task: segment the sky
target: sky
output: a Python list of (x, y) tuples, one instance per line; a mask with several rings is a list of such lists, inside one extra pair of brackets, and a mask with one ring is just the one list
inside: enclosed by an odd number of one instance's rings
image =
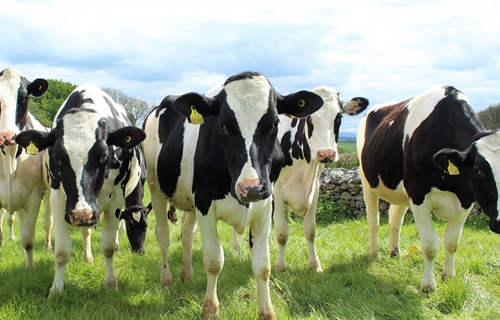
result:
[[(189, 1), (126, 1), (16, 1), (6, 0), (0, 4), (0, 70), (10, 67), (16, 68), (30, 81), (41, 78), (61, 80), (75, 84), (94, 83), (101, 87), (120, 90), (131, 97), (157, 105), (166, 95), (193, 92), (204, 93), (230, 75), (244, 71), (256, 71), (264, 74), (279, 93), (284, 95), (325, 85), (335, 88), (344, 102), (358, 95), (367, 98), (371, 106), (382, 103), (402, 101), (436, 85), (452, 85), (467, 95), (474, 109), (479, 112), (500, 101), (500, 1), (293, 1)], [(363, 114), (354, 117), (344, 116), (341, 132), (354, 133)]]

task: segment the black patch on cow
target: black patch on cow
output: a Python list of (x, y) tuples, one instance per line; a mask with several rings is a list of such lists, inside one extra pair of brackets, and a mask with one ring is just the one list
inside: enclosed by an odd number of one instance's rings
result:
[(339, 132), (342, 120), (342, 116), (343, 117), (341, 113), (338, 113), (334, 121), (334, 128), (335, 142), (338, 143), (339, 136)]
[(307, 135), (309, 140), (312, 136), (314, 131), (314, 124), (313, 124), (311, 116), (308, 116), (306, 119), (307, 131)]
[(305, 159), (309, 164), (311, 160), (311, 151), (307, 140), (305, 131), (306, 119), (300, 119), (296, 132), (295, 136), (292, 143), (292, 157), (296, 159)]
[(82, 90), (80, 91), (73, 91), (67, 99), (66, 103), (64, 105), (60, 111), (57, 119), (59, 119), (63, 118), (65, 114), (72, 110), (77, 109), (79, 109), (83, 104), (88, 103), (93, 103), (93, 100), (89, 98), (85, 98), (84, 95), (86, 90)]
[(230, 83), (234, 81), (242, 80), (252, 78), (255, 76), (261, 76), (261, 74), (256, 72), (244, 72), (228, 77), (225, 82), (224, 85), (225, 86)]
[(366, 120), (365, 142), (363, 148), (361, 159), (364, 174), (371, 187), (376, 188), (379, 183), (379, 174), (383, 182), (390, 189), (395, 190), (403, 178), (403, 138), (404, 126), (408, 113), (407, 106), (409, 99), (400, 103), (378, 109), (377, 111), (368, 113)]
[(16, 117), (15, 122), (20, 131), (22, 131), (26, 125), (28, 110), (28, 102), (29, 98), (28, 87), (30, 83), (25, 77), (21, 77), (21, 81), (19, 85), (17, 97)]
[(184, 133), (184, 124), (187, 120), (184, 116), (177, 112), (173, 104), (174, 98), (169, 96), (164, 99), (156, 111), (157, 117), (164, 109), (164, 113), (159, 116), (159, 124), (158, 129), (159, 141), (162, 146), (158, 157), (157, 170), (158, 178), (161, 190), (168, 197), (173, 197), (180, 174), (181, 165), (181, 161), (183, 153)]
[(287, 166), (291, 166), (293, 163), (293, 159), (290, 153), (291, 148), (292, 146), (291, 135), (291, 131), (286, 131), (283, 136), (281, 140), (281, 149), (283, 150), (284, 158), (284, 165)]
[[(218, 119), (214, 117), (206, 117), (205, 124), (200, 127), (194, 161), (194, 173), (192, 191), (195, 195), (195, 203), (197, 208), (203, 215), (207, 215), (212, 202), (214, 200), (224, 199), (231, 191), (231, 186), (232, 180), (229, 172), (222, 140), (221, 142), (219, 123)], [(234, 153), (229, 155), (229, 161), (237, 161), (242, 159), (236, 159), (237, 153), (241, 153), (240, 149), (245, 145), (235, 148)], [(240, 130), (237, 128), (228, 128), (228, 130)], [(245, 156), (244, 160), (246, 160), (246, 151)]]

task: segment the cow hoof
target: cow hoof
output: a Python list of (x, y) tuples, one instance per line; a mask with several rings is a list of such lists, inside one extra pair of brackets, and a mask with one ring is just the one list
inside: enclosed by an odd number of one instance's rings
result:
[(165, 288), (172, 286), (173, 281), (172, 280), (172, 276), (170, 272), (162, 272), (161, 275), (160, 283), (162, 288), (164, 289)]
[(114, 280), (106, 281), (105, 284), (104, 283), (106, 289), (112, 291), (118, 291), (118, 286), (116, 278)]
[(377, 259), (379, 257), (379, 253), (378, 250), (371, 250), (370, 248), (369, 255), (370, 256), (373, 258)]
[(391, 259), (393, 257), (398, 257), (399, 255), (399, 248), (395, 248), (391, 251), (390, 255)]
[(424, 293), (428, 293), (433, 292), (436, 290), (437, 286), (437, 284), (434, 278), (426, 280), (425, 277), (422, 281), (421, 287), (421, 291)]
[(275, 270), (279, 272), (283, 272), (286, 271), (286, 263), (276, 263), (275, 268)]
[(205, 299), (203, 307), (203, 318), (206, 319), (215, 319), (219, 317), (219, 305), (218, 301), (211, 300)]
[(261, 320), (275, 320), (276, 318), (274, 311), (274, 310), (271, 309), (266, 312), (259, 312), (259, 316), (258, 319)]
[(323, 270), (320, 264), (315, 262), (311, 262), (310, 261), (309, 266), (314, 272), (318, 274), (323, 273)]

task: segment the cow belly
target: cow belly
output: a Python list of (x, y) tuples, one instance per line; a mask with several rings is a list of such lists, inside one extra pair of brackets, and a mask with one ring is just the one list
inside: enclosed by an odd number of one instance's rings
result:
[(283, 199), (283, 203), (289, 207), (294, 213), (300, 216), (306, 215), (313, 199), (314, 194), (319, 191), (318, 179), (321, 172), (322, 167), (312, 165), (308, 165), (305, 161), (301, 161), (305, 164), (295, 162), (293, 166), (284, 168), (281, 173), (274, 192), (279, 192)]
[(426, 197), (425, 201), (430, 201), (431, 205), (432, 211), (439, 219), (446, 221), (458, 221), (462, 218), (464, 213), (468, 213), (473, 205), (473, 203), (470, 208), (463, 208), (459, 199), (454, 193), (440, 190), (435, 188), (432, 188), (430, 193)]
[(409, 207), (409, 203), (408, 196), (401, 182), (398, 185), (396, 189), (391, 189), (385, 186), (383, 182), (379, 178), (379, 183), (377, 188), (371, 188), (371, 191), (378, 195), (382, 199), (392, 204)]

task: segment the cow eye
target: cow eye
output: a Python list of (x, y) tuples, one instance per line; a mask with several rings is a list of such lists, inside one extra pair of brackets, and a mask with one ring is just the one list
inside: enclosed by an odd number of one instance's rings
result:
[(108, 153), (106, 153), (102, 155), (101, 160), (100, 159), (101, 164), (104, 164), (108, 162), (109, 158), (109, 157)]
[(222, 134), (227, 135), (228, 133), (227, 129), (225, 125), (221, 123), (219, 123), (219, 127), (221, 135)]
[(473, 173), (476, 178), (483, 178), (485, 177), (484, 172), (477, 167), (474, 167), (473, 169)]

